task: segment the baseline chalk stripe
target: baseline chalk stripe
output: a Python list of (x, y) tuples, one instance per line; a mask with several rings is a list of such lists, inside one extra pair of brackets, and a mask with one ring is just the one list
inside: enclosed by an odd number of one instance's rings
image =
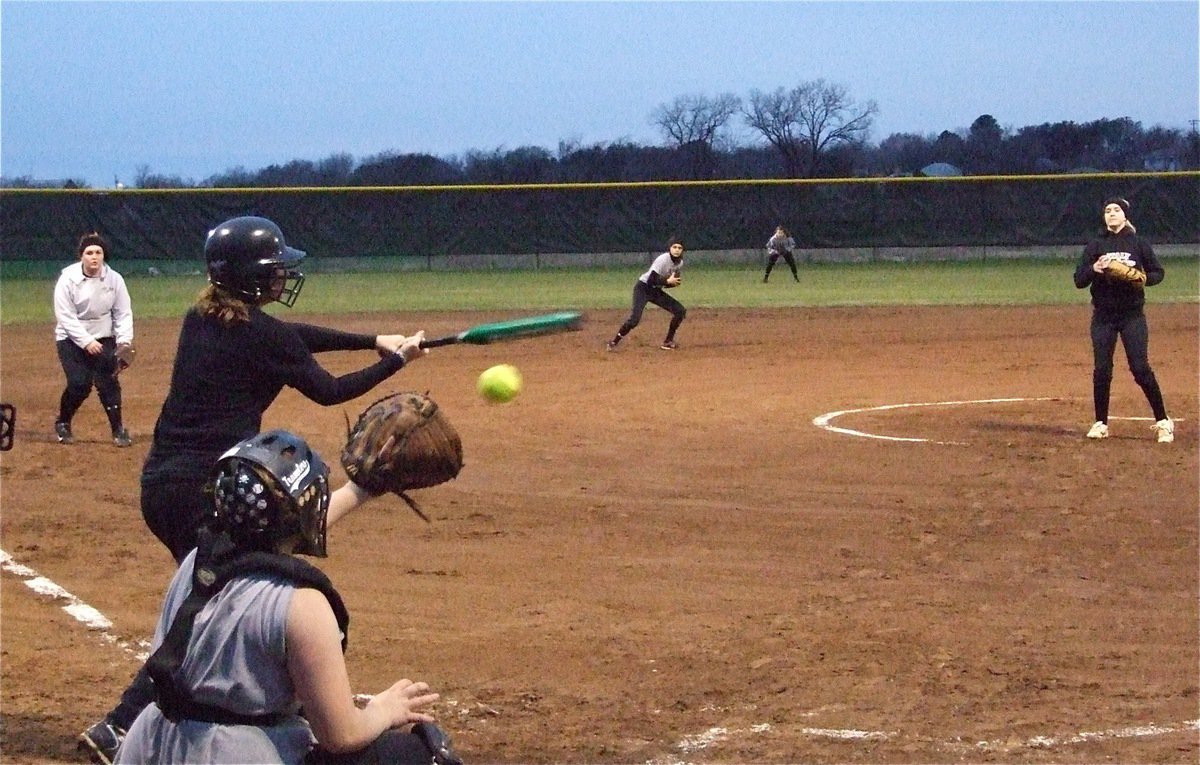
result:
[(149, 656), (149, 642), (138, 640), (136, 646), (108, 632), (114, 624), (100, 612), (52, 581), (30, 568), (15, 561), (10, 554), (0, 548), (0, 569), (18, 576), (29, 589), (42, 596), (65, 602), (62, 609), (90, 630), (98, 632), (102, 639), (121, 648), (138, 660), (144, 662)]
[(722, 727), (715, 727), (697, 735), (686, 737), (677, 744), (677, 748), (686, 753), (704, 749), (719, 741), (726, 739), (731, 735), (747, 733), (760, 733), (770, 730), (771, 726), (767, 723), (752, 725), (748, 730), (732, 730)]
[(1054, 748), (1066, 745), (1085, 743), (1113, 739), (1152, 737), (1188, 731), (1200, 731), (1200, 719), (1187, 721), (1175, 726), (1162, 726), (1154, 724), (1127, 727), (1105, 731), (1089, 731), (1062, 737), (1046, 736), (1036, 736), (1017, 744), (1007, 741), (982, 741), (975, 744), (974, 749), (992, 751), (1011, 750), (1017, 748)]
[[(1102, 731), (1088, 731), (1062, 736), (1035, 736), (1023, 741), (1004, 740), (980, 741), (972, 745), (959, 741), (947, 741), (940, 744), (940, 748), (958, 751), (1010, 752), (1022, 749), (1052, 749), (1077, 744), (1117, 739), (1151, 737), (1190, 731), (1200, 731), (1200, 719), (1186, 721), (1177, 725), (1160, 725), (1152, 724), (1126, 727)], [(713, 727), (701, 733), (685, 737), (675, 746), (680, 752), (687, 754), (706, 749), (732, 736), (767, 732), (773, 727), (767, 722), (744, 729), (731, 730), (723, 727)], [(816, 738), (830, 738), (850, 741), (859, 740), (879, 741), (897, 738), (897, 734), (888, 732), (806, 727), (798, 730), (800, 734)], [(687, 765), (683, 760), (650, 760), (646, 765)]]
[(801, 728), (800, 732), (806, 736), (852, 740), (883, 740), (892, 738), (894, 734), (878, 731), (867, 731), (848, 729)]
[[(713, 727), (701, 733), (685, 737), (676, 744), (676, 749), (685, 754), (689, 754), (706, 749), (733, 736), (744, 736), (748, 734), (758, 734), (770, 731), (773, 727), (768, 722), (753, 725), (746, 729), (730, 729), (723, 727)], [(885, 740), (895, 735), (883, 732), (847, 729), (801, 728), (798, 733), (812, 737), (848, 740)], [(666, 760), (659, 759), (650, 761), (645, 765), (687, 765), (684, 761), (672, 759)]]

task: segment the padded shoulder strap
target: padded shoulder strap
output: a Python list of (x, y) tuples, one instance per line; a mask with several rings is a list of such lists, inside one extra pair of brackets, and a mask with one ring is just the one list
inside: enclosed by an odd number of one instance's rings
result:
[(146, 666), (155, 686), (156, 700), (160, 708), (170, 720), (193, 719), (232, 724), (271, 725), (278, 721), (279, 715), (261, 715), (249, 716), (195, 702), (187, 691), (177, 684), (176, 677), (185, 657), (196, 616), (203, 606), (233, 578), (254, 573), (272, 574), (285, 578), (297, 585), (317, 589), (328, 599), (342, 634), (342, 650), (346, 649), (348, 642), (349, 615), (340, 596), (324, 573), (307, 563), (289, 555), (241, 551), (224, 535), (216, 535), (202, 530), (195, 560), (190, 593), (178, 610), (162, 643), (149, 659)]

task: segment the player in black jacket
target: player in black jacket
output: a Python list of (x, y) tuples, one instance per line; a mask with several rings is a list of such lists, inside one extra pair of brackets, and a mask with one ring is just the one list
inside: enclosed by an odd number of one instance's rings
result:
[(1143, 286), (1105, 274), (1104, 265), (1111, 260), (1119, 260), (1144, 272), (1146, 288), (1163, 281), (1165, 273), (1149, 242), (1138, 236), (1134, 227), (1128, 220), (1130, 202), (1117, 196), (1106, 200), (1103, 212), (1105, 227), (1101, 235), (1087, 244), (1074, 272), (1074, 282), (1077, 288), (1090, 287), (1093, 309), (1090, 330), (1094, 356), (1093, 389), (1095, 421), (1086, 435), (1091, 439), (1108, 438), (1109, 402), (1116, 342), (1120, 336), (1133, 378), (1143, 391), (1154, 415), (1154, 430), (1159, 443), (1173, 442), (1174, 426), (1166, 411), (1161, 391), (1148, 359), (1148, 328), (1143, 309), (1145, 298)]
[[(209, 283), (183, 320), (168, 394), (161, 410), (141, 476), (141, 510), (148, 527), (170, 551), (177, 565), (195, 545), (203, 516), (211, 504), (203, 494), (210, 468), (225, 451), (260, 432), (263, 414), (286, 385), (321, 405), (336, 405), (365, 394), (425, 352), (420, 346), (424, 331), (411, 335), (367, 335), (278, 320), (261, 309), (271, 301), (293, 306), (305, 279), (297, 267), (306, 254), (287, 245), (277, 224), (261, 217), (238, 217), (210, 230), (204, 247)], [(96, 761), (110, 762), (125, 731), (153, 696), (153, 688), (143, 667), (116, 708), (80, 736), (81, 747)], [(313, 354), (341, 350), (376, 350), (381, 358), (361, 370), (335, 377), (320, 366)]]

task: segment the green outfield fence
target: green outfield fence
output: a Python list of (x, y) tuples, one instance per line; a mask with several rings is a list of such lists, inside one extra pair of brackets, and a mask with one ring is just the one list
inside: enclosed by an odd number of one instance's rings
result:
[(779, 222), (789, 226), (803, 251), (857, 252), (872, 257), (895, 250), (946, 248), (977, 252), (1067, 248), (1074, 251), (1099, 231), (1103, 199), (1117, 193), (1132, 201), (1131, 221), (1156, 245), (1200, 243), (1200, 171), (940, 178), (882, 178), (448, 186), (125, 190), (0, 189), (0, 262), (74, 260), (74, 245), (81, 233), (97, 229), (111, 241), (114, 259), (198, 262), (206, 230), (229, 217), (252, 214), (276, 220), (292, 243), (321, 258), (389, 258), (419, 268), (441, 263), (536, 266), (544, 263), (597, 265), (595, 254), (661, 252), (670, 236), (682, 236), (690, 250), (757, 253)]

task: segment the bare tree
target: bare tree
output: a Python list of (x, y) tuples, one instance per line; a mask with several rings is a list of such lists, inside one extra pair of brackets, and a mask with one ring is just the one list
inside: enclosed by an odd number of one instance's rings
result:
[(669, 142), (673, 144), (687, 157), (692, 177), (697, 179), (712, 177), (716, 167), (714, 147), (722, 132), (734, 115), (738, 114), (741, 107), (741, 99), (734, 95), (726, 93), (711, 98), (703, 95), (690, 95), (677, 97), (671, 104), (659, 106), (652, 115), (651, 122), (660, 129)]
[(821, 79), (802, 83), (791, 90), (780, 88), (770, 94), (752, 90), (749, 106), (744, 112), (747, 125), (758, 132), (780, 152), (787, 174), (791, 177), (802, 175), (811, 176), (817, 174), (823, 154), (838, 143), (854, 144), (865, 141), (879, 108), (873, 100), (858, 105), (849, 96), (845, 87)]
[(794, 177), (800, 174), (806, 152), (800, 128), (799, 107), (794, 90), (789, 92), (780, 87), (770, 93), (754, 90), (750, 94), (749, 105), (744, 114), (747, 125), (762, 134), (766, 141), (780, 153), (787, 176)]

